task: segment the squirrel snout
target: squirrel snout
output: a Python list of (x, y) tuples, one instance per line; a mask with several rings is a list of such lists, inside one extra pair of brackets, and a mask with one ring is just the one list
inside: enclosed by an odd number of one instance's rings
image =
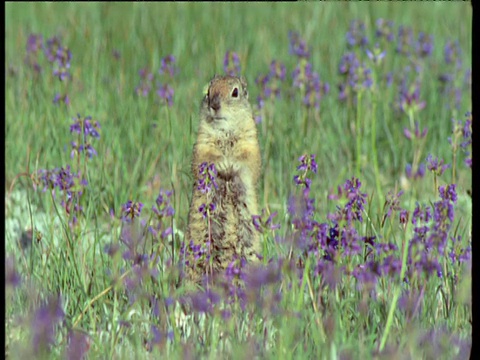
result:
[(220, 99), (218, 95), (214, 95), (210, 100), (209, 105), (214, 111), (218, 111), (221, 108)]

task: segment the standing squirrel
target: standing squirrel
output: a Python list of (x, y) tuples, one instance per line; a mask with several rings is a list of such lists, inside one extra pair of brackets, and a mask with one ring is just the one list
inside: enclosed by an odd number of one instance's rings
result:
[[(248, 98), (247, 85), (244, 77), (224, 76), (215, 75), (209, 84), (201, 105), (199, 129), (193, 151), (192, 170), (195, 178), (185, 241), (186, 247), (203, 245), (210, 242), (210, 260), (194, 259), (194, 255), (187, 253), (185, 272), (188, 278), (198, 282), (206, 274), (210, 275), (226, 268), (235, 258), (244, 258), (248, 260), (256, 260), (261, 248), (258, 234), (252, 222), (252, 215), (258, 214), (258, 209), (256, 189), (261, 171), (261, 156), (256, 126)], [(217, 172), (215, 179), (217, 186), (211, 188), (209, 196), (197, 188), (201, 182), (199, 168), (202, 163), (214, 164)], [(199, 208), (210, 202), (215, 204), (215, 209), (211, 212), (210, 219), (205, 218)]]

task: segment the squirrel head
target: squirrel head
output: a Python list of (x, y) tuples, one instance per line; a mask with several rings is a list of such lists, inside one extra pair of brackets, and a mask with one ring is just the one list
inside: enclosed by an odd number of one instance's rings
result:
[(243, 118), (251, 116), (251, 108), (248, 99), (248, 94), (246, 81), (244, 77), (226, 76), (215, 75), (204, 91), (204, 96), (202, 104), (202, 112), (209, 123), (217, 123), (233, 121), (238, 121)]

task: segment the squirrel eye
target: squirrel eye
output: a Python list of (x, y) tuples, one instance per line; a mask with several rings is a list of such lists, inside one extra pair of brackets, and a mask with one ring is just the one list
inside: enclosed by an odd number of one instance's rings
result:
[(237, 98), (238, 96), (238, 88), (235, 87), (232, 93), (232, 97)]

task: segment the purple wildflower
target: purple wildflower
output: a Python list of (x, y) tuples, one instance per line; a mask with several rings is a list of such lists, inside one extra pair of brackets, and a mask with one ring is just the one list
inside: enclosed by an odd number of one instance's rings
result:
[(239, 76), (241, 72), (240, 59), (237, 53), (232, 51), (227, 51), (224, 58), (224, 70), (227, 75), (235, 76)]
[(69, 94), (65, 94), (61, 95), (58, 93), (56, 93), (54, 97), (53, 102), (54, 104), (58, 104), (61, 102), (63, 102), (66, 106), (70, 105), (70, 99), (68, 95)]
[(437, 176), (441, 176), (450, 166), (449, 164), (444, 164), (444, 160), (443, 159), (439, 160), (438, 158), (432, 158), (434, 157), (430, 154), (429, 154), (426, 159), (427, 165), (427, 169), (435, 173)]
[(302, 102), (307, 108), (314, 107), (318, 110), (320, 106), (320, 101), (324, 95), (328, 93), (330, 88), (329, 84), (321, 81), (318, 73), (313, 71), (310, 63), (306, 61), (301, 61), (292, 73), (293, 83), (293, 87), (303, 89), (302, 95), (303, 97)]
[(462, 58), (463, 56), (459, 41), (457, 40), (453, 42), (452, 41), (448, 41), (445, 45), (444, 50), (444, 59), (447, 65), (455, 65), (455, 68), (458, 69), (462, 67)]
[(406, 114), (415, 113), (421, 110), (426, 107), (426, 102), (420, 100), (420, 82), (418, 81), (412, 84), (408, 85), (406, 79), (404, 79), (399, 87), (399, 91), (395, 103), (395, 109), (400, 111)]
[(46, 46), (44, 48), (44, 52), (49, 62), (53, 63), (56, 59), (57, 53), (62, 47), (60, 39), (55, 36), (47, 40)]
[(293, 179), (296, 185), (304, 185), (306, 190), (310, 189), (311, 180), (307, 176), (310, 171), (316, 174), (318, 170), (318, 166), (315, 160), (316, 155), (314, 154), (308, 155), (304, 154), (298, 160), (302, 163), (297, 167), (297, 171), (299, 171), (302, 173), (299, 175), (295, 175)]
[(266, 265), (262, 265), (255, 267), (249, 268), (245, 275), (245, 280), (246, 290), (251, 291), (258, 292), (261, 288), (261, 287), (280, 282), (282, 278), (282, 261), (272, 261)]
[(175, 56), (171, 55), (167, 55), (166, 57), (162, 58), (161, 62), (161, 66), (159, 72), (159, 74), (168, 74), (172, 78), (175, 74), (176, 70), (177, 70), (175, 65), (176, 61), (176, 60)]
[(409, 56), (413, 51), (414, 42), (413, 33), (412, 29), (408, 27), (400, 26), (398, 31), (396, 51), (401, 54)]
[(221, 298), (219, 294), (211, 289), (204, 291), (198, 291), (194, 293), (186, 295), (180, 298), (180, 302), (184, 304), (188, 304), (192, 307), (193, 311), (201, 313), (213, 314), (215, 309), (220, 302)]
[(127, 223), (133, 221), (133, 219), (138, 218), (140, 215), (144, 205), (140, 202), (134, 202), (130, 200), (126, 202), (128, 203), (123, 204), (122, 207), (122, 221), (127, 222)]
[(407, 162), (405, 169), (406, 174), (407, 178), (414, 179), (416, 180), (417, 179), (423, 178), (425, 174), (426, 167), (424, 163), (420, 163), (417, 168), (415, 173), (413, 172), (412, 165), (408, 163)]
[(5, 287), (16, 287), (20, 284), (21, 280), (21, 278), (19, 274), (16, 269), (15, 262), (13, 257), (9, 256), (5, 258)]
[(197, 189), (204, 193), (211, 193), (213, 187), (218, 190), (218, 185), (216, 181), (217, 171), (214, 163), (209, 163), (205, 162), (199, 165), (198, 171), (199, 173), (198, 178)]
[(70, 132), (78, 134), (78, 141), (71, 142), (72, 148), (71, 154), (71, 158), (80, 153), (85, 152), (90, 159), (95, 155), (97, 155), (97, 152), (91, 144), (89, 138), (94, 138), (98, 139), (100, 136), (99, 132), (100, 126), (99, 121), (93, 121), (91, 115), (84, 118), (77, 114), (77, 118), (73, 118), (74, 123), (70, 127)]
[(356, 221), (363, 222), (363, 218), (362, 214), (366, 200), (367, 194), (360, 192), (361, 182), (356, 178), (352, 176), (352, 180), (346, 180), (344, 185), (338, 188), (338, 197), (344, 196), (347, 201), (344, 207), (338, 207), (336, 214), (330, 214), (329, 217), (332, 220), (338, 223), (343, 220), (347, 221), (347, 224), (351, 224), (353, 220)]
[(315, 72), (313, 72), (307, 78), (305, 85), (305, 95), (303, 101), (303, 103), (307, 108), (314, 107), (318, 110), (320, 107), (320, 102), (324, 95), (328, 94), (330, 88), (328, 83), (321, 82), (319, 75)]
[(471, 243), (470, 239), (470, 245), (464, 247), (462, 244), (462, 236), (458, 235), (459, 236), (454, 236), (450, 237), (451, 241), (451, 249), (448, 255), (452, 263), (452, 264), (461, 263), (465, 262), (471, 259), (471, 250), (472, 252)]
[(172, 227), (168, 226), (165, 229), (164, 222), (165, 218), (173, 217), (175, 211), (170, 202), (173, 192), (160, 189), (160, 192), (156, 200), (155, 204), (152, 208), (153, 213), (157, 216), (154, 222), (148, 229), (155, 237), (160, 233), (162, 238), (165, 238), (173, 233)]
[(88, 136), (99, 139), (100, 135), (98, 131), (100, 129), (100, 125), (98, 121), (92, 121), (92, 117), (90, 116), (83, 118), (78, 113), (76, 118), (71, 118), (75, 121), (70, 127), (70, 132), (72, 133), (83, 134), (85, 138)]
[(405, 137), (409, 140), (413, 140), (412, 139), (414, 135), (416, 139), (420, 139), (425, 138), (428, 133), (428, 128), (424, 128), (421, 133), (420, 130), (418, 121), (415, 121), (415, 128), (412, 136), (412, 132), (407, 128), (404, 128), (403, 132)]
[(148, 96), (152, 88), (152, 84), (154, 76), (147, 68), (143, 68), (139, 70), (139, 75), (141, 79), (140, 85), (138, 85), (135, 89), (135, 93), (140, 96), (141, 95), (144, 97)]
[(203, 271), (207, 270), (204, 267), (208, 264), (210, 260), (211, 248), (211, 243), (208, 241), (202, 244), (195, 244), (192, 239), (187, 242), (185, 241), (182, 242), (180, 248), (180, 255), (182, 259), (185, 259), (184, 266), (201, 266)]
[(88, 335), (80, 331), (74, 330), (70, 330), (68, 334), (68, 345), (67, 349), (66, 358), (70, 360), (81, 360), (85, 358), (87, 353), (90, 348), (91, 341)]
[(46, 350), (47, 350), (54, 344), (55, 338), (55, 330), (58, 324), (63, 321), (65, 316), (60, 297), (52, 296), (36, 310), (33, 316), (31, 329), (33, 329), (33, 348), (36, 354)]
[(252, 215), (252, 221), (256, 230), (260, 232), (261, 233), (263, 233), (268, 230), (276, 230), (281, 228), (280, 224), (274, 224), (273, 222), (273, 218), (279, 213), (275, 212), (271, 213), (265, 220), (266, 214), (266, 209), (262, 209), (262, 211), (261, 215)]
[(29, 66), (33, 68), (36, 73), (41, 73), (41, 67), (38, 62), (38, 56), (40, 51), (43, 47), (43, 36), (35, 34), (30, 34), (27, 40), (26, 51), (27, 51), (25, 59), (25, 63)]
[(294, 32), (290, 31), (288, 35), (289, 39), (289, 50), (290, 54), (294, 55), (300, 58), (303, 58), (308, 59), (310, 56), (310, 50), (307, 45), (306, 43), (300, 36), (297, 32)]
[(434, 45), (433, 44), (433, 37), (434, 36), (420, 32), (418, 38), (418, 40), (415, 45), (417, 55), (421, 58), (427, 57), (431, 55), (432, 54)]
[(351, 21), (350, 25), (349, 30), (346, 35), (347, 45), (351, 48), (358, 46), (362, 47), (362, 48), (368, 45), (368, 39), (366, 36), (366, 29), (365, 24), (363, 21), (355, 19)]
[(455, 153), (458, 147), (458, 142), (461, 141), (459, 145), (461, 150), (466, 155), (465, 162), (466, 165), (471, 168), (472, 163), (472, 159), (470, 149), (472, 142), (472, 113), (468, 111), (465, 115), (466, 118), (464, 122), (460, 120), (456, 120), (452, 119), (453, 125), (453, 129), (452, 131), (453, 135), (453, 139), (451, 138), (447, 139), (452, 146)]
[(157, 94), (161, 100), (162, 99), (168, 106), (172, 106), (173, 104), (174, 89), (168, 84), (159, 84), (159, 86), (157, 90)]
[(216, 210), (216, 206), (215, 203), (209, 203), (208, 205), (204, 203), (205, 204), (200, 205), (200, 206), (198, 209), (198, 211), (202, 214), (203, 218), (207, 218), (208, 217)]
[(270, 77), (279, 79), (281, 81), (285, 80), (286, 72), (286, 68), (284, 64), (276, 60), (273, 60), (270, 65), (270, 74), (269, 72)]
[(412, 218), (412, 224), (416, 226), (418, 222), (427, 223), (431, 220), (433, 216), (432, 217), (431, 207), (427, 206), (428, 207), (422, 207), (417, 201), (416, 205)]
[[(285, 65), (279, 61), (273, 60), (270, 65), (270, 72), (266, 75), (261, 75), (257, 76), (255, 82), (260, 88), (260, 93), (257, 98), (257, 107), (259, 110), (263, 109), (266, 99), (279, 98), (281, 93), (281, 83), (285, 80), (286, 70)], [(262, 120), (260, 115), (257, 122), (259, 122)]]
[(403, 194), (402, 190), (395, 194), (391, 192), (388, 193), (386, 199), (384, 206), (384, 212), (386, 208), (386, 212), (384, 215), (384, 220), (391, 217), (393, 211), (399, 211), (403, 210), (400, 206), (400, 198)]
[(160, 189), (160, 191), (155, 204), (152, 208), (152, 211), (159, 217), (171, 217), (175, 214), (175, 210), (174, 209), (171, 205), (171, 197), (173, 193), (172, 191), (168, 191), (166, 190)]
[(339, 84), (339, 100), (343, 101), (352, 96), (355, 98), (357, 92), (371, 88), (373, 84), (372, 73), (371, 69), (366, 66), (365, 64), (360, 62), (356, 54), (352, 52), (350, 52), (342, 56), (339, 66), (339, 72), (344, 78), (344, 82)]
[(419, 292), (413, 289), (409, 291), (404, 290), (402, 295), (400, 297), (398, 303), (399, 308), (406, 313), (406, 315), (409, 320), (417, 316), (421, 313), (424, 295), (424, 288)]
[(394, 36), (393, 29), (394, 25), (393, 21), (388, 21), (381, 18), (376, 21), (376, 33), (375, 31), (376, 37), (377, 37), (385, 39), (389, 42), (391, 42), (394, 40)]
[(72, 56), (71, 52), (68, 48), (61, 46), (57, 50), (55, 57), (53, 75), (58, 76), (59, 80), (63, 81), (68, 78), (71, 78), (71, 75), (69, 71), (70, 67), (70, 63)]

